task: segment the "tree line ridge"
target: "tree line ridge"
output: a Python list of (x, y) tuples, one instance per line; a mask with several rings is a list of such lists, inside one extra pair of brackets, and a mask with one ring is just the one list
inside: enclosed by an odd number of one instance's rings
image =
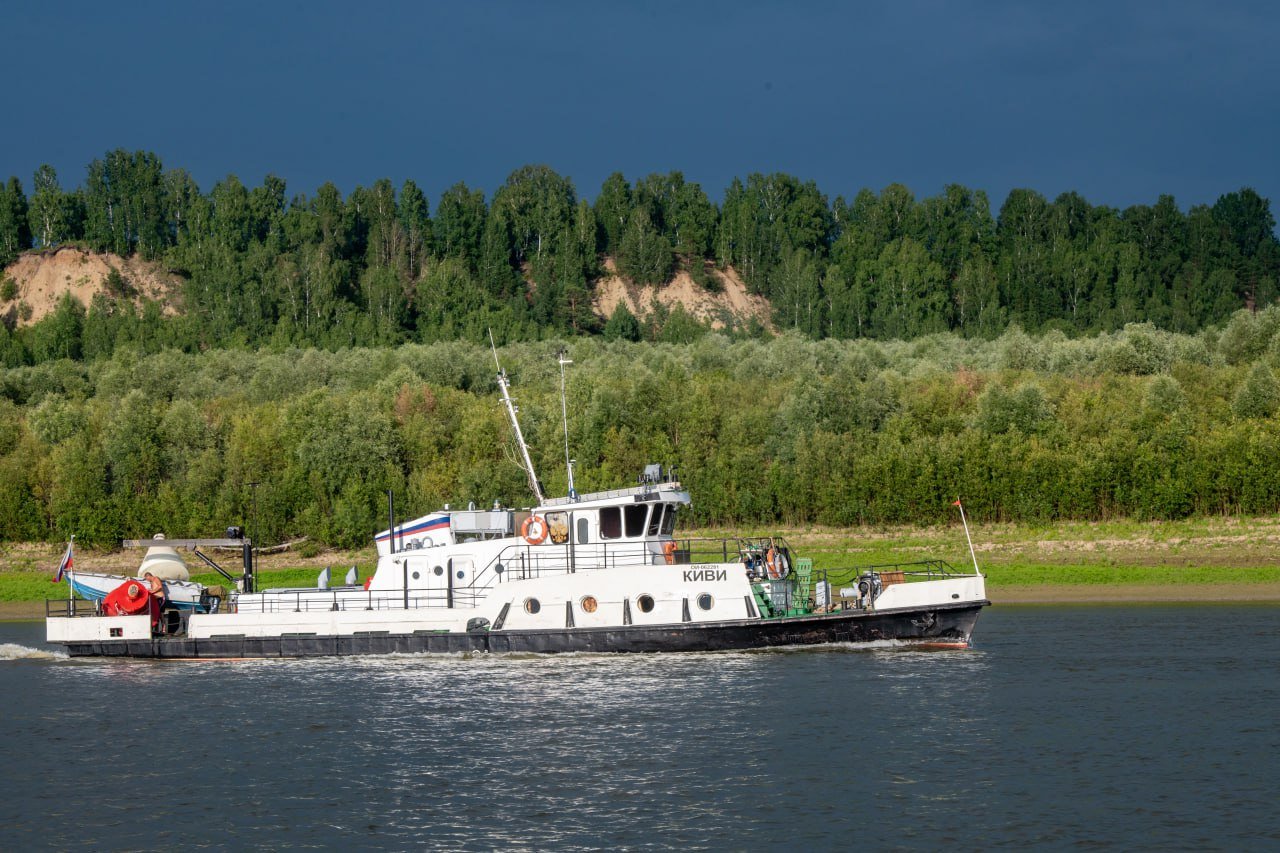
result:
[[(1171, 196), (1123, 209), (1092, 205), (1072, 191), (1050, 201), (1031, 189), (1013, 189), (995, 213), (983, 191), (950, 184), (940, 195), (918, 199), (900, 183), (832, 200), (814, 184), (783, 173), (734, 179), (717, 204), (678, 171), (629, 180), (615, 172), (589, 203), (567, 178), (542, 165), (516, 169), (491, 197), (458, 182), (432, 205), (412, 179), (395, 188), (386, 178), (344, 194), (328, 182), (313, 195), (288, 195), (284, 181), (272, 175), (252, 189), (230, 175), (204, 192), (183, 168), (166, 169), (153, 152), (114, 150), (89, 164), (83, 184), (64, 190), (53, 167), (39, 167), (27, 191), (16, 176), (0, 187), (0, 266), (31, 249), (69, 244), (158, 262), (177, 276), (182, 311), (175, 317), (110, 291), (85, 309), (68, 304), (30, 329), (0, 328), (0, 360), (10, 367), (55, 358), (98, 358), (121, 344), (196, 351), (218, 346), (377, 346), (465, 338), (479, 341), (490, 328), (501, 342), (583, 334), (638, 340), (690, 341), (706, 328), (677, 310), (637, 319), (625, 308), (603, 320), (593, 313), (593, 289), (610, 257), (621, 274), (638, 284), (661, 284), (682, 268), (704, 289), (718, 286), (713, 268), (733, 268), (752, 292), (768, 299), (777, 330), (794, 329), (811, 338), (909, 338), (947, 330), (969, 337), (996, 337), (1012, 322), (1031, 332), (1099, 333), (1139, 321), (1186, 334), (1223, 321), (1240, 308), (1258, 309), (1276, 301), (1280, 254), (1268, 201), (1247, 187), (1182, 212)], [(0, 292), (0, 311), (16, 296), (7, 282)], [(765, 331), (739, 323), (732, 332), (749, 335)]]

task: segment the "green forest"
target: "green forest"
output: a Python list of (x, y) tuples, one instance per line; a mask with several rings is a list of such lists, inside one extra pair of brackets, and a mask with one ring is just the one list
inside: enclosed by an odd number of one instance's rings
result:
[[(153, 152), (115, 150), (90, 163), (80, 186), (66, 190), (52, 166), (40, 166), (27, 187), (15, 176), (0, 187), (0, 266), (26, 251), (69, 245), (155, 260), (181, 281), (174, 318), (131, 293), (130, 281), (117, 275), (89, 307), (67, 300), (52, 316), (26, 326), (11, 281), (0, 287), (0, 363), (13, 368), (60, 358), (97, 360), (124, 346), (148, 352), (170, 349), (193, 353), (219, 347), (344, 349), (463, 339), (479, 342), (491, 328), (499, 343), (591, 334), (613, 339), (689, 342), (703, 330), (681, 311), (596, 318), (591, 291), (608, 257), (636, 283), (662, 283), (680, 268), (709, 290), (719, 286), (710, 269), (731, 267), (773, 306), (773, 325), (816, 339), (907, 339), (950, 330), (966, 337), (995, 338), (1013, 322), (1031, 333), (1059, 330), (1070, 335), (1115, 331), (1134, 321), (1185, 334), (1221, 322), (1240, 308), (1260, 309), (1276, 300), (1280, 254), (1268, 201), (1247, 187), (1183, 212), (1171, 196), (1121, 210), (1092, 205), (1075, 192), (1049, 200), (1033, 190), (1015, 189), (994, 213), (984, 192), (952, 184), (936, 197), (918, 199), (902, 184), (831, 199), (815, 185), (784, 173), (734, 179), (718, 203), (677, 171), (629, 180), (615, 172), (588, 203), (567, 178), (542, 165), (518, 168), (491, 196), (458, 182), (432, 204), (414, 181), (380, 180), (346, 194), (328, 182), (311, 197), (288, 194), (284, 181), (271, 175), (251, 189), (230, 175), (204, 192), (183, 168), (166, 169)], [(760, 329), (734, 328), (735, 335), (760, 334)]]
[[(1121, 210), (1015, 189), (994, 216), (984, 193), (958, 186), (919, 201), (902, 185), (829, 200), (813, 183), (778, 174), (733, 181), (718, 204), (679, 174), (607, 178), (592, 203), (577, 196), (571, 181), (540, 165), (518, 169), (491, 197), (458, 183), (432, 205), (412, 181), (288, 198), (279, 178), (250, 189), (230, 176), (204, 194), (187, 173), (145, 152), (114, 151), (89, 166), (83, 185), (67, 191), (49, 166), (37, 170), (29, 191), (14, 177), (0, 191), (0, 262), (65, 245), (150, 259), (181, 281), (176, 316), (141, 298), (120, 274), (86, 307), (69, 297), (39, 323), (23, 324), (15, 283), (4, 281), (0, 301), (0, 539), (112, 544), (124, 537), (213, 535), (230, 524), (251, 524), (261, 544), (299, 537), (338, 547), (362, 546), (384, 525), (387, 490), (406, 515), (464, 503), (531, 503), (497, 394), (488, 329), (510, 374), (538, 471), (551, 495), (566, 491), (556, 354), (569, 351), (569, 434), (580, 491), (628, 485), (650, 461), (675, 466), (695, 498), (688, 522), (705, 525), (950, 523), (957, 494), (982, 522), (1274, 513), (1280, 503), (1280, 308), (1276, 303), (1280, 254), (1268, 201), (1245, 188), (1183, 213), (1171, 197)], [(712, 330), (678, 310), (595, 317), (591, 291), (608, 258), (633, 282), (661, 283), (682, 268), (706, 289), (718, 286), (710, 270), (731, 267), (773, 306), (776, 335), (761, 327)]]
[[(498, 352), (508, 370), (536, 466), (550, 494), (565, 493), (557, 353), (568, 346), (570, 437), (580, 491), (627, 485), (649, 461), (674, 465), (695, 499), (688, 522), (712, 525), (954, 523), (952, 501), (958, 494), (978, 521), (1188, 517), (1193, 514), (1273, 514), (1280, 503), (1280, 308), (1237, 312), (1223, 325), (1189, 336), (1146, 324), (1073, 340), (1057, 330), (1033, 337), (1014, 327), (991, 341), (942, 332), (911, 341), (811, 340), (795, 331), (766, 340), (707, 333), (688, 344), (638, 343), (594, 337), (508, 344)], [(444, 505), (531, 504), (496, 390), (492, 352), (482, 345), (458, 341), (369, 348), (144, 353), (131, 347), (92, 362), (60, 359), (0, 373), (0, 539), (66, 539), (103, 544), (154, 533), (208, 536), (256, 514), (257, 541), (270, 543), (302, 535), (336, 546), (360, 546), (385, 525), (385, 491), (393, 490), (402, 513), (416, 515)]]

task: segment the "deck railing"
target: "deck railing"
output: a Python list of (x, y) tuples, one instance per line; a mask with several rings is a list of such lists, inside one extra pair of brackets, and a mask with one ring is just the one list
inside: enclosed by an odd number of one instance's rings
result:
[[(753, 579), (768, 580), (763, 564), (770, 550), (788, 555), (794, 573), (798, 563), (783, 537), (745, 538), (706, 538), (675, 539), (675, 549), (662, 550), (667, 539), (554, 546), (510, 545), (472, 578), (469, 584), (441, 590), (383, 590), (365, 590), (358, 587), (347, 587), (271, 590), (244, 600), (234, 594), (223, 605), (221, 612), (282, 612), (372, 611), (475, 606), (495, 584), (579, 571), (589, 571), (629, 566), (742, 562)], [(840, 598), (863, 598), (858, 589), (859, 581), (871, 574), (878, 579), (868, 599), (872, 600), (886, 585), (966, 575), (940, 559), (808, 571), (801, 584), (778, 585), (769, 602), (772, 609), (790, 611), (812, 605), (816, 586), (824, 582), (829, 590), (828, 605)], [(46, 600), (47, 617), (78, 617), (100, 615), (99, 602), (75, 598)]]
[(761, 564), (771, 548), (791, 556), (790, 548), (784, 537), (744, 538), (718, 538), (708, 537), (670, 540), (650, 539), (580, 544), (572, 542), (557, 546), (510, 544), (476, 573), (468, 587), (478, 593), (504, 581), (526, 580), (551, 575), (633, 566), (740, 562)]
[(933, 559), (917, 561), (894, 563), (874, 564), (821, 570), (824, 579), (831, 584), (833, 588), (856, 583), (861, 577), (869, 573), (878, 575), (883, 579), (887, 576), (894, 582), (908, 582), (930, 580), (963, 576), (968, 573), (959, 571), (947, 561)]
[[(237, 599), (236, 613), (275, 613), (341, 611), (377, 611), (449, 607), (450, 594), (448, 590), (410, 590), (407, 598), (402, 590), (364, 590), (359, 587), (337, 587), (325, 589), (289, 589), (267, 590), (260, 596)], [(467, 587), (452, 590), (452, 606), (460, 608), (474, 607), (479, 597), (477, 592)]]
[(68, 599), (46, 599), (46, 617), (79, 617), (100, 615), (99, 602), (80, 598), (72, 598)]

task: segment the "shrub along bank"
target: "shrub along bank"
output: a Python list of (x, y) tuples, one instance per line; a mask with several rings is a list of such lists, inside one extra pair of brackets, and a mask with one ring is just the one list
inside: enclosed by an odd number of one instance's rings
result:
[[(976, 523), (1272, 514), (1280, 503), (1279, 310), (1267, 309), (1191, 337), (1139, 325), (1092, 338), (1031, 337), (1014, 328), (991, 342), (944, 334), (903, 342), (812, 340), (789, 334), (766, 342), (709, 335), (684, 345), (578, 339), (509, 345), (499, 352), (513, 379), (525, 432), (548, 494), (565, 491), (557, 352), (566, 345), (573, 360), (568, 389), (570, 443), (579, 491), (627, 485), (649, 461), (674, 465), (695, 498), (689, 522), (700, 524), (925, 524), (953, 521), (951, 501), (960, 494)], [(231, 523), (247, 525), (264, 545), (301, 535), (337, 547), (362, 547), (385, 522), (387, 489), (403, 514), (420, 514), (445, 504), (528, 504), (530, 499), (496, 392), (492, 354), (479, 345), (454, 342), (383, 349), (118, 353), (93, 363), (58, 361), (0, 372), (0, 540), (57, 542), (73, 533), (89, 546), (163, 531), (171, 536), (215, 535)]]

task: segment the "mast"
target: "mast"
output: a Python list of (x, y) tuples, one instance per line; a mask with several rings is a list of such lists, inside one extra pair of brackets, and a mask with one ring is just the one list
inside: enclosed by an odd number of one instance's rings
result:
[[(75, 585), (74, 576), (74, 559), (72, 556), (68, 563), (69, 578), (68, 581), (68, 602), (74, 601), (74, 589)], [(74, 544), (75, 533), (73, 533), (70, 538), (68, 546), (67, 555), (71, 556)], [(74, 612), (74, 604), (69, 603), (68, 607), (71, 612)]]
[(561, 381), (562, 412), (564, 431), (564, 437), (566, 464), (568, 483), (568, 494), (571, 499), (577, 497), (574, 485), (573, 470), (574, 463), (570, 456), (569, 437), (567, 419), (567, 411), (566, 390), (565, 367), (574, 363), (567, 357), (567, 350), (562, 349), (559, 355), (559, 362), (561, 373)]
[(961, 499), (958, 496), (953, 505), (959, 507), (960, 513), (973, 563), (976, 576), (981, 574), (976, 558), (976, 554), (973, 547)]
[(491, 328), (489, 334), (493, 353), (498, 372), (497, 379), (505, 406), (516, 438), (523, 462), (523, 467), (528, 477), (530, 486), (540, 505), (545, 501), (540, 484), (538, 480), (518, 421), (517, 410), (509, 394), (509, 379), (499, 362), (492, 334)]

